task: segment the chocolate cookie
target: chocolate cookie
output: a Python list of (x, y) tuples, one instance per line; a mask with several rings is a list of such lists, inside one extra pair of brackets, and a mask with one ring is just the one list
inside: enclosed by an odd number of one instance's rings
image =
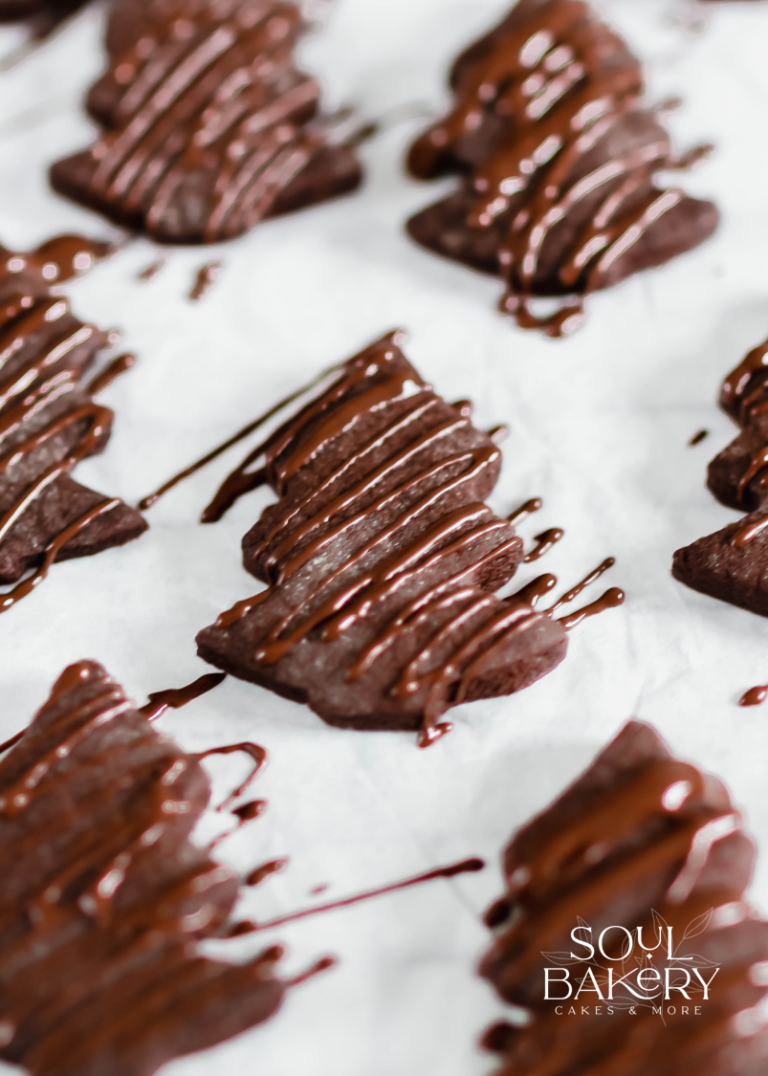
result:
[(743, 898), (751, 879), (755, 852), (723, 783), (674, 758), (652, 727), (632, 721), (555, 803), (517, 833), (502, 857), (508, 892), (490, 911), (487, 921), (497, 927), (497, 937), (479, 967), (504, 1000), (524, 1008), (527, 1019), (494, 1027), (486, 1036), (486, 1045), (501, 1056), (499, 1075), (585, 1076), (604, 1072), (632, 1076), (672, 1076), (685, 1071), (717, 1076), (759, 1076), (768, 1064), (768, 1032), (748, 1021), (768, 990), (754, 968), (768, 960), (768, 926)]
[(768, 451), (768, 341), (751, 351), (725, 379), (720, 394), (720, 405), (741, 429), (740, 435), (709, 464), (707, 485), (721, 503), (738, 510), (752, 509), (744, 519), (677, 551), (673, 559), (673, 576), (693, 589), (768, 617)]
[(50, 176), (54, 189), (130, 228), (145, 231), (160, 243), (205, 243), (234, 238), (265, 218), (308, 206), (355, 189), (361, 181), (361, 167), (351, 146), (334, 144), (329, 129), (318, 117), (319, 85), (296, 67), (292, 54), (303, 25), (297, 6), (277, 0), (196, 0), (121, 0), (112, 11), (108, 33), (109, 70), (88, 94), (88, 110), (106, 129), (92, 148), (54, 164)]
[(83, 458), (103, 451), (109, 438), (113, 412), (95, 402), (92, 393), (107, 384), (110, 376), (129, 366), (130, 357), (121, 357), (89, 386), (81, 382), (100, 350), (111, 344), (108, 334), (78, 320), (72, 313), (67, 299), (50, 286), (86, 269), (96, 257), (106, 253), (106, 246), (67, 236), (48, 242), (31, 254), (19, 254), (0, 249), (0, 521), (0, 583), (16, 583), (30, 569), (37, 573), (0, 598), (0, 612), (5, 611), (41, 581), (53, 561), (89, 555), (134, 539), (148, 528), (141, 514), (118, 499), (110, 499), (75, 482), (70, 473)]
[[(511, 579), (523, 557), (523, 544), (510, 520), (501, 519), (484, 503), (498, 477), (502, 457), (493, 437), (473, 427), (469, 403), (447, 404), (425, 383), (400, 350), (401, 335), (393, 332), (326, 376), (326, 387), (262, 443), (226, 481), (206, 515), (213, 519), (241, 493), (268, 482), (279, 497), (243, 539), (244, 566), (269, 588), (235, 606), (197, 636), (201, 657), (224, 670), (310, 705), (327, 723), (348, 728), (422, 730), (424, 746), (449, 727), (439, 720), (456, 703), (517, 692), (552, 671), (565, 657), (568, 631), (583, 615), (555, 619), (552, 609), (537, 612), (536, 605), (557, 580), (542, 575), (516, 594), (502, 599), (493, 593)], [(612, 590), (587, 610), (588, 614), (624, 600), (620, 591)], [(588, 581), (598, 577), (613, 561), (606, 562)]]
[(150, 1076), (166, 1061), (216, 1044), (271, 1017), (281, 1003), (286, 987), (273, 973), (281, 952), (277, 946), (242, 965), (209, 959), (199, 951), (198, 941), (222, 935), (239, 892), (239, 878), (189, 841), (189, 835), (210, 800), (209, 782), (197, 756), (186, 754), (167, 737), (159, 735), (98, 663), (84, 661), (67, 669), (19, 742), (0, 762), (0, 1057), (38, 1076)]
[[(522, 0), (501, 24), (457, 58), (450, 77), (455, 99), (454, 111), (423, 134), (411, 148), (407, 166), (421, 180), (457, 172), (462, 178), (461, 188), (408, 222), (410, 235), (427, 248), (504, 279), (507, 290), (500, 307), (525, 328), (540, 328), (554, 337), (573, 330), (582, 321), (585, 296), (697, 246), (714, 232), (719, 217), (713, 203), (688, 198), (681, 190), (657, 187), (656, 173), (687, 167), (706, 151), (702, 148), (681, 159), (675, 156), (658, 114), (643, 104), (642, 69), (619, 37), (607, 28), (582, 0)], [(537, 314), (534, 301), (539, 296), (559, 299), (556, 313)]]

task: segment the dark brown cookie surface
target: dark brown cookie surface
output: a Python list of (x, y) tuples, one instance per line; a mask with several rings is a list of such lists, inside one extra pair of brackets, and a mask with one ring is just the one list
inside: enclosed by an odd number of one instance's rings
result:
[(66, 298), (50, 286), (86, 269), (107, 248), (69, 236), (48, 242), (29, 255), (0, 250), (0, 432), (0, 582), (15, 583), (30, 569), (39, 573), (0, 599), (0, 611), (9, 607), (40, 581), (53, 561), (93, 554), (136, 538), (148, 528), (144, 519), (136, 510), (77, 484), (70, 473), (83, 458), (103, 451), (109, 438), (113, 413), (97, 403), (82, 380), (101, 349), (109, 345), (108, 335), (73, 316)]
[[(526, 328), (538, 327), (555, 336), (571, 330), (581, 321), (585, 294), (615, 284), (635, 272), (658, 265), (699, 244), (715, 230), (718, 217), (713, 204), (689, 198), (680, 190), (658, 188), (654, 174), (691, 163), (698, 152), (681, 161), (673, 155), (669, 139), (656, 114), (642, 105), (643, 82), (640, 67), (622, 40), (605, 26), (582, 0), (522, 0), (500, 26), (465, 52), (455, 63), (451, 80), (456, 99), (453, 112), (421, 136), (410, 149), (409, 168), (414, 175), (425, 180), (453, 171), (464, 177), (460, 191), (412, 218), (407, 227), (413, 238), (430, 249), (504, 278), (507, 290), (501, 306)], [(536, 297), (572, 297), (553, 314), (539, 315), (531, 304)]]
[(335, 144), (317, 114), (320, 90), (316, 82), (294, 66), (293, 51), (304, 24), (296, 5), (273, 0), (181, 3), (177, 0), (145, 0), (115, 5), (108, 33), (110, 69), (89, 93), (88, 108), (106, 129), (94, 147), (55, 164), (50, 175), (55, 189), (130, 228), (145, 231), (161, 243), (203, 243), (236, 237), (267, 217), (298, 209), (354, 189), (361, 180), (360, 166), (352, 147)]
[(279, 953), (273, 949), (241, 966), (207, 958), (198, 949), (198, 941), (217, 935), (226, 923), (239, 892), (238, 878), (189, 841), (189, 834), (210, 800), (209, 782), (196, 756), (186, 754), (158, 733), (95, 662), (82, 662), (66, 670), (19, 743), (0, 762), (0, 1058), (41, 1076), (148, 1076), (172, 1058), (211, 1046), (269, 1018), (280, 1005), (286, 986), (273, 975)]
[[(480, 969), (504, 999), (527, 1009), (528, 1022), (497, 1026), (486, 1036), (486, 1044), (501, 1056), (500, 1074), (570, 1076), (607, 1072), (623, 1076), (670, 1076), (683, 1070), (714, 1076), (758, 1076), (768, 1061), (768, 1035), (743, 1021), (767, 993), (754, 969), (768, 958), (768, 926), (743, 898), (752, 876), (755, 850), (722, 782), (674, 758), (652, 727), (632, 721), (601, 754), (588, 771), (550, 807), (516, 834), (503, 856), (508, 893), (488, 917), (499, 925), (497, 938), (484, 957)], [(631, 938), (634, 954), (621, 961)]]
[[(328, 723), (355, 729), (422, 729), (425, 744), (449, 727), (439, 722), (446, 709), (462, 701), (508, 694), (525, 688), (552, 670), (565, 656), (569, 623), (535, 607), (557, 580), (542, 575), (516, 595), (502, 599), (493, 593), (513, 576), (523, 556), (522, 543), (511, 521), (498, 518), (484, 502), (497, 480), (502, 457), (493, 437), (475, 428), (467, 401), (450, 406), (426, 384), (400, 350), (398, 333), (389, 335), (340, 367), (338, 376), (254, 451), (223, 486), (204, 518), (213, 519), (243, 492), (268, 482), (280, 497), (243, 539), (244, 565), (269, 588), (236, 606), (198, 636), (199, 655), (222, 669), (309, 705)], [(606, 606), (624, 598), (611, 590)]]

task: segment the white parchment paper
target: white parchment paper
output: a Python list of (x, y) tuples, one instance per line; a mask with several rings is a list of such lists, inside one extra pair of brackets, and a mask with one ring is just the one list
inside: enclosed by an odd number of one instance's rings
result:
[[(567, 660), (555, 673), (519, 696), (464, 706), (453, 712), (455, 731), (426, 753), (407, 735), (359, 734), (329, 729), (307, 709), (235, 679), (161, 723), (190, 750), (253, 737), (269, 750), (270, 765), (256, 786), (269, 811), (221, 847), (222, 856), (242, 870), (287, 855), (289, 868), (243, 899), (242, 913), (264, 919), (478, 853), (490, 863), (485, 873), (440, 882), (233, 942), (226, 951), (244, 957), (269, 942), (285, 941), (290, 972), (329, 952), (339, 957), (339, 968), (292, 992), (278, 1018), (228, 1044), (168, 1067), (173, 1076), (479, 1076), (493, 1065), (476, 1047), (477, 1035), (504, 1009), (474, 970), (487, 939), (478, 915), (500, 891), (499, 852), (514, 828), (549, 801), (632, 715), (655, 723), (678, 752), (726, 778), (764, 852), (768, 850), (768, 710), (737, 707), (742, 691), (768, 679), (768, 622), (685, 589), (669, 576), (673, 550), (735, 518), (704, 489), (705, 464), (736, 432), (714, 405), (720, 378), (768, 332), (768, 65), (768, 2), (709, 5), (706, 31), (694, 34), (669, 17), (691, 10), (670, 0), (605, 0), (604, 7), (647, 62), (650, 98), (683, 95), (686, 105), (671, 121), (680, 148), (714, 140), (719, 153), (684, 182), (690, 191), (717, 198), (723, 214), (721, 230), (707, 246), (591, 300), (586, 329), (563, 343), (520, 331), (494, 311), (501, 284), (419, 250), (403, 233), (404, 219), (443, 190), (406, 179), (401, 159), (419, 121), (401, 122), (364, 147), (368, 181), (358, 195), (262, 226), (227, 248), (172, 250), (166, 270), (148, 285), (136, 276), (157, 254), (143, 239), (69, 289), (77, 312), (104, 326), (119, 325), (141, 362), (103, 395), (118, 414), (108, 451), (77, 468), (80, 481), (132, 502), (322, 368), (399, 324), (410, 331), (409, 357), (447, 398), (473, 397), (479, 424), (512, 427), (494, 505), (506, 513), (532, 495), (543, 496), (546, 508), (522, 529), (528, 537), (550, 525), (564, 526), (567, 538), (541, 563), (520, 571), (521, 583), (544, 569), (558, 573), (564, 590), (610, 553), (618, 563), (606, 584), (624, 586), (628, 603), (575, 631)], [(194, 635), (223, 609), (258, 588), (240, 566), (240, 540), (268, 498), (246, 497), (218, 526), (198, 526), (198, 512), (241, 451), (237, 449), (153, 508), (150, 533), (126, 548), (57, 566), (42, 589), (0, 620), (0, 740), (25, 725), (66, 663), (97, 658), (142, 702), (148, 692), (186, 683), (207, 670), (195, 656)], [(78, 102), (100, 68), (101, 9), (92, 6), (17, 68), (0, 75), (0, 241), (25, 249), (63, 229), (110, 235), (109, 225), (51, 193), (45, 176), (49, 162), (88, 143), (92, 129)], [(304, 43), (305, 62), (325, 80), (329, 107), (351, 102), (372, 119), (411, 101), (442, 109), (447, 62), (462, 46), (504, 12), (507, 0), (335, 0), (324, 32)], [(224, 277), (199, 307), (186, 298), (198, 267), (215, 256), (225, 259)], [(245, 767), (230, 758), (210, 764), (220, 796)], [(755, 899), (768, 904), (768, 854), (756, 871)], [(0, 49), (12, 50), (20, 35), (11, 28), (0, 33)], [(702, 426), (712, 434), (695, 449), (686, 442)]]

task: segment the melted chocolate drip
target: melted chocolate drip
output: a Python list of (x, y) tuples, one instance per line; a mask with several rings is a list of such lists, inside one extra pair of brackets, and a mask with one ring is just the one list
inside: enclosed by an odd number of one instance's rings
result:
[(242, 753), (249, 756), (253, 764), (251, 771), (247, 777), (218, 807), (218, 811), (228, 810), (233, 802), (243, 794), (251, 785), (267, 761), (267, 754), (265, 749), (259, 745), (249, 742), (241, 742), (241, 743), (211, 748), (195, 756), (200, 760), (216, 755), (227, 755), (235, 753)]
[[(447, 707), (473, 697), (472, 685), (509, 645), (526, 647), (528, 638), (547, 637), (563, 659), (565, 635), (544, 623), (549, 613), (535, 613), (528, 592), (502, 602), (481, 584), (504, 556), (513, 571), (520, 559), (521, 543), (510, 522), (496, 518), (471, 490), (489, 491), (501, 457), (491, 438), (473, 429), (466, 400), (449, 407), (421, 379), (397, 347), (398, 333), (388, 335), (343, 366), (341, 375), (258, 445), (224, 483), (208, 511), (214, 519), (246, 489), (267, 482), (285, 502), (246, 538), (248, 563), (259, 566), (254, 573), (271, 581), (268, 589), (242, 601), (220, 616), (213, 630), (226, 638), (278, 602), (282, 611), (255, 634), (248, 625), (250, 654), (247, 677), (264, 683), (262, 672), (292, 659), (293, 651), (310, 637), (333, 644), (368, 621), (373, 627), (343, 675), (352, 692), (419, 637), (425, 640), (400, 666), (399, 676), (387, 689), (392, 700), (423, 699), (422, 747), (437, 741), (451, 726), (439, 721)], [(349, 555), (283, 604), (278, 596), (291, 590), (306, 568), (338, 543), (353, 541), (357, 531), (370, 536), (350, 547)], [(300, 498), (290, 501), (290, 490), (348, 432), (371, 421), (377, 424), (359, 443), (349, 443)], [(241, 676), (239, 669), (201, 648), (201, 656)], [(553, 530), (541, 536), (542, 552), (563, 534)], [(503, 672), (498, 672), (494, 694), (504, 693)], [(414, 597), (393, 602), (409, 584)], [(393, 611), (379, 622), (375, 618), (391, 602)], [(417, 590), (412, 584), (425, 576), (433, 581)], [(531, 500), (521, 511), (532, 511), (540, 502)], [(581, 588), (611, 565), (607, 561)]]
[(560, 528), (552, 528), (543, 532), (535, 537), (536, 546), (527, 554), (524, 559), (527, 564), (538, 560), (553, 548), (564, 536), (565, 532)]
[(543, 502), (541, 498), (536, 497), (528, 500), (519, 508), (514, 511), (507, 517), (509, 522), (515, 525), (523, 521), (532, 514), (539, 511), (543, 506)]
[(111, 385), (115, 380), (134, 366), (136, 362), (136, 356), (131, 353), (126, 353), (116, 357), (98, 374), (88, 383), (86, 390), (89, 395), (97, 395)]
[[(452, 112), (422, 135), (411, 148), (409, 166), (415, 177), (429, 179), (450, 171), (471, 174), (460, 194), (417, 217), (410, 224), (411, 234), (431, 248), (461, 258), (461, 247), (477, 251), (463, 259), (478, 267), (500, 272), (508, 288), (499, 308), (515, 317), (520, 327), (544, 329), (551, 337), (570, 332), (583, 321), (585, 296), (633, 271), (621, 268), (634, 256), (640, 268), (662, 261), (704, 238), (715, 228), (715, 208), (692, 202), (679, 189), (659, 190), (654, 184), (655, 172), (688, 167), (707, 153), (708, 146), (680, 158), (673, 156), (668, 135), (641, 101), (643, 89), (641, 69), (622, 41), (579, 0), (523, 0), (499, 27), (469, 49), (456, 61), (451, 82), (456, 98)], [(696, 204), (702, 211), (701, 232), (662, 255), (641, 253), (652, 250), (660, 221), (682, 213)], [(535, 296), (570, 296), (553, 315), (539, 316), (532, 307)], [(449, 234), (444, 243), (427, 233)]]
[(146, 282), (150, 281), (156, 277), (165, 267), (167, 263), (167, 259), (161, 256), (149, 264), (138, 274), (139, 280)]
[(149, 702), (139, 711), (150, 721), (159, 717), (169, 708), (178, 709), (183, 707), (217, 687), (227, 677), (223, 672), (203, 675), (188, 685), (179, 689), (168, 689), (148, 695)]
[(97, 261), (110, 257), (116, 252), (117, 248), (113, 243), (88, 239), (74, 234), (64, 234), (50, 239), (31, 252), (12, 252), (0, 247), (0, 274), (23, 274), (33, 276), (49, 286), (66, 282), (89, 271)]
[[(722, 783), (673, 758), (652, 728), (633, 721), (561, 798), (516, 834), (503, 856), (507, 893), (489, 912), (490, 923), (501, 928), (479, 968), (506, 1001), (523, 1008), (524, 1022), (494, 1026), (485, 1037), (485, 1046), (503, 1057), (498, 1076), (601, 1074), (699, 1072), (712, 1076), (763, 1072), (768, 1046), (765, 1036), (738, 1032), (736, 1017), (759, 1003), (768, 988), (752, 977), (753, 967), (768, 957), (768, 927), (743, 899), (753, 867), (754, 849)], [(609, 1001), (607, 965), (598, 953), (592, 963), (579, 951), (571, 961), (572, 930), (588, 925), (595, 945), (602, 932), (613, 927), (611, 946), (618, 935), (615, 924), (633, 933), (641, 927), (647, 954), (641, 954), (644, 965), (655, 970), (663, 984), (665, 965), (693, 968), (716, 969), (710, 997), (697, 992), (694, 1003), (701, 1005), (701, 1019), (680, 1017), (681, 995), (672, 994), (669, 1002), (640, 997), (628, 1013), (621, 1002), (630, 994), (619, 986)], [(562, 1008), (545, 997), (544, 968), (568, 965), (573, 992)], [(641, 965), (634, 958), (612, 964), (614, 982)], [(580, 996), (575, 989), (590, 967), (602, 989), (601, 999), (588, 980)], [(668, 927), (672, 930), (674, 957), (667, 963)]]
[(224, 266), (222, 261), (215, 261), (206, 264), (199, 270), (193, 287), (189, 296), (190, 300), (194, 302), (198, 302), (202, 300), (221, 276)]
[(625, 600), (625, 593), (620, 588), (609, 588), (600, 598), (581, 609), (561, 618), (560, 622), (566, 631), (570, 631), (585, 620), (609, 609), (621, 606)]
[(41, 1076), (64, 1076), (76, 1072), (118, 1072), (123, 1076), (148, 1076), (171, 1058), (211, 1046), (270, 1017), (279, 1006), (286, 988), (272, 971), (283, 950), (274, 946), (243, 966), (206, 958), (196, 943), (223, 933), (239, 892), (238, 878), (187, 839), (209, 802), (209, 784), (196, 756), (185, 754), (167, 737), (160, 737), (98, 664), (84, 661), (64, 671), (47, 702), (14, 749), (0, 761), (0, 1051), (0, 1058)]
[(266, 922), (253, 925), (256, 931), (262, 931), (291, 922), (366, 901), (386, 894), (426, 883), (433, 880), (444, 878), (452, 878), (464, 873), (482, 871), (485, 867), (485, 863), (481, 858), (474, 857), (451, 865), (435, 869), (405, 880), (380, 887), (350, 897), (304, 909)]
[(743, 707), (750, 707), (760, 705), (768, 698), (768, 685), (752, 687), (740, 698), (739, 705)]
[(268, 862), (250, 872), (245, 879), (245, 884), (250, 887), (255, 887), (260, 885), (269, 877), (276, 873), (282, 872), (288, 863), (288, 858), (280, 858)]
[(292, 52), (304, 25), (298, 6), (278, 0), (207, 0), (182, 3), (178, 0), (141, 5), (137, 15), (135, 0), (119, 0), (114, 7), (107, 38), (111, 53), (109, 71), (91, 90), (88, 109), (106, 128), (91, 149), (54, 165), (51, 176), (55, 189), (105, 213), (123, 225), (142, 229), (161, 242), (213, 242), (234, 238), (269, 216), (296, 209), (354, 189), (361, 180), (360, 166), (350, 148), (333, 144), (333, 136), (315, 116), (319, 99), (319, 85), (295, 66)]
[(702, 429), (692, 436), (688, 442), (688, 447), (694, 447), (701, 443), (705, 439), (709, 436), (709, 431), (705, 429)]

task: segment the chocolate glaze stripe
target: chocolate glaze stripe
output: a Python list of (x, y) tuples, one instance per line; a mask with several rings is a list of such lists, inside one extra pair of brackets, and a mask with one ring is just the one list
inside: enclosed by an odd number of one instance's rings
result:
[(96, 262), (112, 256), (119, 249), (115, 243), (88, 239), (77, 234), (63, 234), (46, 241), (34, 251), (22, 253), (8, 251), (0, 246), (0, 255), (6, 259), (2, 271), (10, 273), (30, 272), (37, 276), (50, 285), (63, 283), (90, 270)]
[(157, 719), (169, 708), (178, 709), (183, 707), (217, 687), (227, 676), (222, 673), (210, 673), (203, 675), (190, 684), (178, 689), (169, 689), (149, 694), (147, 704), (138, 711), (150, 721)]
[(531, 515), (540, 510), (543, 506), (543, 502), (541, 498), (536, 497), (530, 499), (517, 509), (510, 514), (507, 518), (509, 522), (515, 525), (523, 521)]
[[(724, 380), (720, 395), (720, 406), (737, 421), (741, 423), (745, 422), (749, 410), (761, 400), (768, 375), (768, 339), (762, 344), (749, 352), (745, 358)], [(761, 374), (756, 383), (752, 380)], [(751, 386), (751, 392), (746, 392)]]
[(738, 704), (743, 707), (748, 707), (760, 705), (768, 698), (768, 685), (762, 685), (753, 687), (743, 694)]
[(765, 530), (768, 525), (768, 514), (752, 522), (741, 524), (735, 531), (732, 536), (731, 541), (735, 547), (740, 548), (746, 546)]
[(483, 870), (486, 864), (481, 858), (473, 857), (451, 865), (437, 868), (405, 880), (373, 889), (363, 893), (301, 910), (261, 923), (250, 924), (253, 931), (262, 931), (327, 912), (370, 900), (382, 895), (412, 887), (437, 879), (449, 879), (465, 873), (474, 873)]
[(103, 391), (124, 373), (133, 368), (136, 362), (136, 356), (130, 352), (118, 356), (90, 381), (86, 387), (86, 392), (90, 395), (96, 395)]
[(564, 536), (565, 532), (560, 528), (551, 528), (535, 536), (536, 545), (531, 551), (527, 553), (524, 559), (527, 564), (538, 560), (553, 548)]

